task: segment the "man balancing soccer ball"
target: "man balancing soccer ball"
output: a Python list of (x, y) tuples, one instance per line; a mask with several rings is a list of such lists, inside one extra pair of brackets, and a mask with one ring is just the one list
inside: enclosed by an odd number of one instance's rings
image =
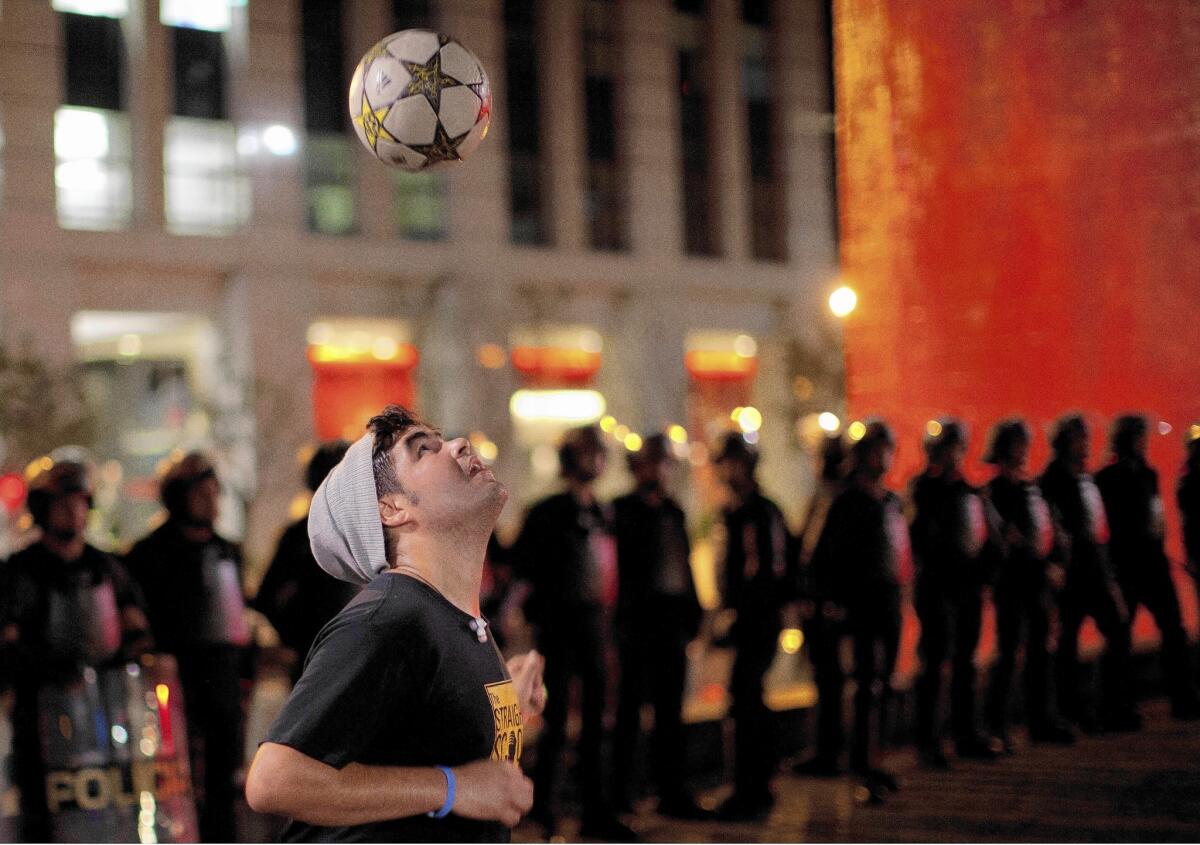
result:
[(256, 755), (245, 788), (251, 808), (292, 818), (282, 837), (290, 841), (509, 841), (510, 830), (533, 803), (533, 783), (521, 773), (522, 719), (541, 712), (545, 702), (542, 657), (533, 651), (504, 663), (479, 608), (480, 583), (487, 542), (508, 495), (464, 439), (447, 440), (404, 408), (392, 405), (370, 420), (368, 429), (316, 491), (309, 516), (309, 535), (318, 564), (335, 577), (366, 584), (363, 590), (318, 634), (298, 683)]

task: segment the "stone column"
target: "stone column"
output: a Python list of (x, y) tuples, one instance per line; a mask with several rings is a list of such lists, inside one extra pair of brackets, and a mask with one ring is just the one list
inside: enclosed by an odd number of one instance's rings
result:
[(776, 140), (779, 149), (781, 194), (786, 198), (786, 248), (791, 261), (803, 268), (804, 277), (819, 284), (832, 280), (837, 268), (837, 249), (835, 241), (834, 170), (832, 137), (834, 128), (828, 70), (832, 55), (819, 0), (777, 0), (772, 8), (771, 54), (776, 106), (780, 124)]
[[(394, 213), (394, 182), (391, 173), (382, 165), (375, 161), (368, 150), (359, 145), (355, 151), (355, 158), (358, 168), (358, 213), (362, 235), (370, 239), (395, 240)], [(392, 9), (388, 0), (348, 0), (345, 9), (344, 23), (346, 34), (347, 67), (345, 77), (347, 81), (347, 98), (350, 77), (358, 62), (368, 49), (392, 31)]]
[(630, 246), (635, 255), (677, 255), (682, 252), (683, 231), (680, 136), (680, 106), (677, 51), (672, 33), (674, 11), (669, 0), (623, 0), (619, 7), (617, 34), (622, 67), (617, 122), (627, 181)]
[(157, 0), (144, 0), (140, 3), (132, 3), (123, 27), (129, 70), (127, 77), (127, 106), (130, 117), (133, 212), (135, 228), (147, 232), (162, 232), (165, 218), (163, 127), (171, 107), (173, 73), (162, 70), (171, 67), (166, 28), (159, 24), (159, 5)]
[(547, 160), (545, 193), (551, 241), (559, 250), (574, 251), (585, 249), (588, 242), (582, 200), (586, 183), (586, 129), (584, 103), (584, 71), (582, 59), (582, 0), (554, 0), (538, 4), (536, 25), (540, 50), (538, 58), (539, 90), (541, 101), (541, 150)]
[(743, 45), (740, 3), (736, 0), (709, 0), (710, 46), (711, 148), (718, 241), (723, 257), (730, 260), (746, 260), (750, 255), (750, 187), (748, 121), (742, 78)]

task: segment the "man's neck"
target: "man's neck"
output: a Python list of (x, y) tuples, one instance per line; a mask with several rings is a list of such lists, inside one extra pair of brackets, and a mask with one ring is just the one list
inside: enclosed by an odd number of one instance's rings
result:
[(487, 531), (477, 534), (456, 533), (435, 537), (425, 534), (405, 537), (400, 547), (397, 562), (392, 565), (390, 571), (414, 577), (429, 584), (460, 610), (478, 618), (481, 614), (479, 602), (483, 565), (491, 530), (490, 526)]
[(186, 540), (195, 543), (206, 543), (214, 537), (215, 531), (211, 525), (207, 525), (182, 522), (182, 520), (179, 524), (180, 532)]
[(593, 482), (576, 479), (572, 478), (568, 478), (566, 482), (566, 488), (580, 505), (586, 507), (590, 507), (595, 501), (595, 495), (593, 489)]
[(81, 536), (75, 537), (69, 540), (64, 540), (48, 533), (43, 537), (42, 542), (46, 549), (64, 562), (72, 562), (82, 557), (85, 549), (85, 539)]

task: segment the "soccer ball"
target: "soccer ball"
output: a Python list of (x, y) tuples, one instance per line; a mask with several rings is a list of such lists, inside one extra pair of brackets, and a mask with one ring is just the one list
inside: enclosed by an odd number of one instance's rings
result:
[(377, 43), (362, 58), (353, 75), (349, 92), (349, 109), (355, 131), (364, 145), (385, 164), (413, 172), (442, 166), (467, 158), (486, 136), (490, 123), (492, 99), (488, 77), (478, 59), (457, 41), (434, 31), (412, 29), (393, 33)]

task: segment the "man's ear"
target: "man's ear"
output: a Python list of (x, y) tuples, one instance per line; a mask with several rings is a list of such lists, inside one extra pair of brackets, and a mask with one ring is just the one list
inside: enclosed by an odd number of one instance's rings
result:
[(400, 528), (412, 522), (413, 516), (408, 508), (409, 502), (401, 493), (391, 493), (378, 500), (380, 516), (383, 526), (390, 528)]

